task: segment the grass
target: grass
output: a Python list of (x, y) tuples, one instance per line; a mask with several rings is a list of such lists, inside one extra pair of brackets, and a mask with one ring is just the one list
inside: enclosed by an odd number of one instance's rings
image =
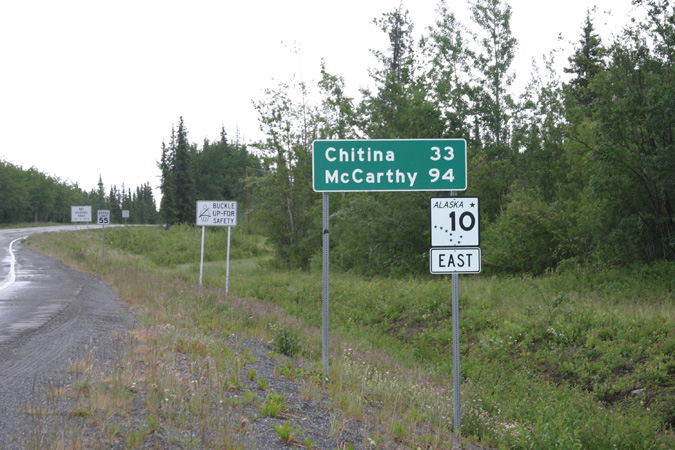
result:
[(306, 432), (306, 430), (302, 430), (302, 428), (298, 426), (290, 426), (290, 420), (288, 420), (282, 424), (274, 425), (269, 426), (274, 429), (282, 441), (289, 444), (295, 442), (298, 437)]
[[(572, 268), (564, 272), (536, 277), (489, 277), (478, 275), (460, 277), (460, 328), (462, 377), (462, 435), (499, 448), (674, 448), (675, 440), (675, 265), (663, 263), (645, 267), (615, 268)], [(266, 256), (263, 240), (233, 229), (231, 266), (229, 299), (224, 296), (223, 244), (227, 233), (206, 233), (210, 262), (205, 266), (205, 289), (197, 289), (200, 229), (174, 226), (167, 232), (151, 227), (128, 227), (106, 231), (106, 266), (100, 265), (100, 237), (64, 233), (32, 237), (30, 243), (49, 250), (74, 265), (106, 277), (134, 307), (141, 324), (133, 343), (133, 358), (128, 358), (116, 376), (123, 394), (134, 382), (148, 390), (147, 413), (169, 429), (187, 429), (196, 441), (222, 443), (233, 439), (237, 425), (224, 422), (223, 415), (205, 399), (225, 395), (213, 386), (227, 386), (239, 389), (247, 358), (224, 349), (220, 342), (234, 332), (276, 341), (275, 352), (296, 354), (318, 363), (321, 359), (321, 274), (273, 270), (257, 263)], [(352, 274), (331, 273), (331, 373), (326, 383), (314, 374), (283, 365), (278, 370), (301, 380), (306, 398), (316, 397), (319, 389), (330, 396), (339, 434), (339, 416), (364, 421), (364, 428), (378, 430), (363, 437), (365, 442), (396, 442), (422, 448), (441, 448), (452, 440), (452, 339), (449, 277), (402, 280), (362, 278)], [(198, 383), (176, 380), (181, 364), (189, 364)], [(137, 445), (142, 429), (129, 430), (127, 443)], [(111, 389), (112, 382), (90, 386), (87, 393)], [(110, 408), (130, 407), (123, 402), (106, 401)], [(219, 440), (209, 441), (219, 429)]]

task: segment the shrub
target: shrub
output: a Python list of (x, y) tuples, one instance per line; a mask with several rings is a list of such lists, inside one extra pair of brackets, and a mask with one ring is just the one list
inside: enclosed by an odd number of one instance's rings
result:
[(562, 244), (565, 240), (562, 228), (562, 219), (559, 212), (555, 207), (540, 200), (534, 194), (524, 193), (514, 193), (496, 222), (490, 225), (483, 235), (483, 248), (484, 266), (491, 266), (501, 271), (541, 273), (547, 269), (554, 267), (567, 256)]
[(272, 328), (276, 330), (273, 339), (273, 347), (276, 352), (288, 356), (294, 356), (300, 353), (300, 340), (296, 331), (289, 328), (276, 325)]

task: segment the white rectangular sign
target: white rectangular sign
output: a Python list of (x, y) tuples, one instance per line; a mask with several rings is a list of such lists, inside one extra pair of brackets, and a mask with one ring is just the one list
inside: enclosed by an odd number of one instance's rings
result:
[(98, 210), (97, 215), (97, 223), (100, 225), (109, 225), (110, 223), (110, 210)]
[(129, 210), (122, 210), (122, 218), (129, 218)]
[(476, 273), (481, 273), (481, 252), (480, 248), (430, 248), (430, 270), (431, 274)]
[(430, 199), (431, 246), (432, 247), (480, 247), (479, 204), (478, 197), (453, 197), (441, 198), (435, 197)]
[(197, 201), (196, 224), (198, 226), (237, 226), (237, 201)]
[(71, 206), (71, 222), (92, 222), (92, 215), (91, 206)]

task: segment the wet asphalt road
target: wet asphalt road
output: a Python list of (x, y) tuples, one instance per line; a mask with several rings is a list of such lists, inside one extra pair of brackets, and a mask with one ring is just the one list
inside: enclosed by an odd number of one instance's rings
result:
[(72, 382), (69, 367), (91, 351), (100, 363), (113, 361), (121, 346), (120, 337), (132, 322), (130, 313), (119, 301), (113, 289), (93, 276), (76, 271), (55, 260), (27, 247), (20, 238), (39, 232), (56, 231), (63, 227), (43, 229), (0, 230), (0, 449), (26, 448), (27, 442), (32, 442), (31, 447), (35, 445), (36, 415), (26, 414), (30, 409), (39, 408), (48, 409), (44, 395), (52, 388)]

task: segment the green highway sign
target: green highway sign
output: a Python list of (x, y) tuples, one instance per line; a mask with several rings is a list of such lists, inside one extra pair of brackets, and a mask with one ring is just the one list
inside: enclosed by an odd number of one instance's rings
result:
[(467, 189), (467, 148), (465, 139), (410, 139), (408, 140), (318, 140), (313, 142), (313, 189), (318, 192), (351, 192), (400, 191), (462, 191)]

